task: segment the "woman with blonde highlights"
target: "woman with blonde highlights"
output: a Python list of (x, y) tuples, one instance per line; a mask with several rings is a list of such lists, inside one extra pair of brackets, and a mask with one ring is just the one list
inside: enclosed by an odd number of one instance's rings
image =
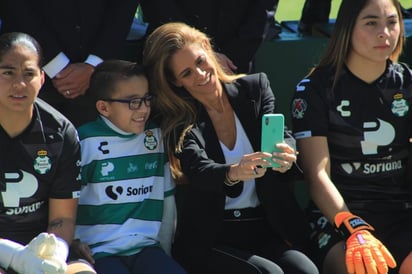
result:
[[(156, 108), (168, 146), (177, 180), (184, 176), (187, 183), (178, 187), (178, 221), (173, 253), (177, 260), (191, 273), (318, 273), (316, 267), (304, 253), (308, 237), (308, 227), (290, 188), (294, 171), (289, 171), (296, 160), (296, 150), (286, 143), (275, 144), (281, 152), (271, 154), (260, 151), (261, 121), (263, 114), (275, 112), (275, 99), (268, 80), (264, 73), (248, 75), (228, 75), (219, 64), (208, 37), (198, 30), (181, 23), (168, 23), (159, 27), (147, 38), (143, 53), (143, 63), (149, 76), (150, 88), (154, 95)], [(267, 158), (271, 158), (280, 166), (275, 168), (264, 168), (268, 165)]]

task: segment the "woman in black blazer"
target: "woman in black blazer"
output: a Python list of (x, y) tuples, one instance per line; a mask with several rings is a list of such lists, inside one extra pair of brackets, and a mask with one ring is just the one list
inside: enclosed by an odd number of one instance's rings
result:
[(313, 263), (301, 250), (305, 249), (308, 236), (306, 223), (291, 190), (291, 175), (287, 173), (296, 160), (296, 151), (286, 143), (278, 144), (282, 152), (274, 155), (280, 167), (271, 169), (261, 168), (268, 162), (262, 159), (273, 155), (259, 151), (262, 114), (274, 112), (274, 97), (265, 74), (241, 75), (227, 75), (217, 61), (209, 40), (204, 33), (182, 23), (168, 23), (156, 29), (147, 39), (143, 54), (143, 63), (147, 70), (152, 91), (156, 99), (153, 104), (160, 115), (163, 133), (169, 146), (171, 161), (177, 179), (186, 178), (189, 183), (181, 185), (177, 193), (179, 199), (177, 230), (174, 247), (174, 256), (191, 273), (269, 273), (319, 273)]

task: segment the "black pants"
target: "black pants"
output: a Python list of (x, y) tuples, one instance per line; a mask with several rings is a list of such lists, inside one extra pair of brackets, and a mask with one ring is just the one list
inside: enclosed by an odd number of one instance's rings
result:
[(279, 274), (285, 273), (290, 274), (315, 274), (319, 273), (317, 269), (307, 256), (296, 250), (287, 250), (277, 258), (275, 262), (260, 256), (254, 255), (247, 252), (227, 247), (221, 247), (219, 248), (214, 248), (210, 264), (210, 268), (214, 274), (232, 273), (247, 274), (262, 274), (264, 273)]
[(216, 247), (213, 249), (213, 253), (209, 264), (214, 273), (238, 273), (245, 274), (272, 273), (276, 274), (280, 273), (297, 274), (315, 274), (319, 273), (313, 262), (303, 253), (288, 246), (281, 238), (277, 237), (268, 224), (263, 218), (258, 220), (238, 221), (234, 220), (224, 221), (222, 228), (218, 235)]

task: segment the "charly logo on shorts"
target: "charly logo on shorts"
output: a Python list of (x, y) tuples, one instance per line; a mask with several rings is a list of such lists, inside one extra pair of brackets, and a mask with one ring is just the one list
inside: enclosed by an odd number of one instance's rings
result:
[(322, 232), (318, 237), (318, 247), (321, 248), (322, 248), (328, 245), (330, 238), (331, 240), (331, 235), (327, 233)]
[(42, 149), (38, 151), (37, 152), (37, 156), (34, 160), (34, 162), (33, 167), (36, 172), (40, 174), (45, 174), (49, 172), (51, 168), (51, 161), (49, 157), (48, 158), (48, 153), (46, 150)]
[(158, 142), (156, 138), (153, 134), (153, 131), (149, 130), (147, 130), (145, 131), (144, 146), (149, 150), (153, 150), (157, 148), (158, 144)]

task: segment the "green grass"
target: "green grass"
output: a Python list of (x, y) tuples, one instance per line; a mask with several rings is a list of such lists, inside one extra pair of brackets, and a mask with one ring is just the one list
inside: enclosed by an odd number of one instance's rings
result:
[[(287, 20), (299, 20), (301, 15), (301, 11), (305, 0), (280, 0), (278, 8), (275, 16), (276, 20), (280, 22)], [(341, 2), (340, 0), (332, 0), (332, 10), (331, 8), (330, 18), (336, 18), (337, 11)], [(401, 4), (406, 8), (412, 8), (412, 0), (400, 0)]]

